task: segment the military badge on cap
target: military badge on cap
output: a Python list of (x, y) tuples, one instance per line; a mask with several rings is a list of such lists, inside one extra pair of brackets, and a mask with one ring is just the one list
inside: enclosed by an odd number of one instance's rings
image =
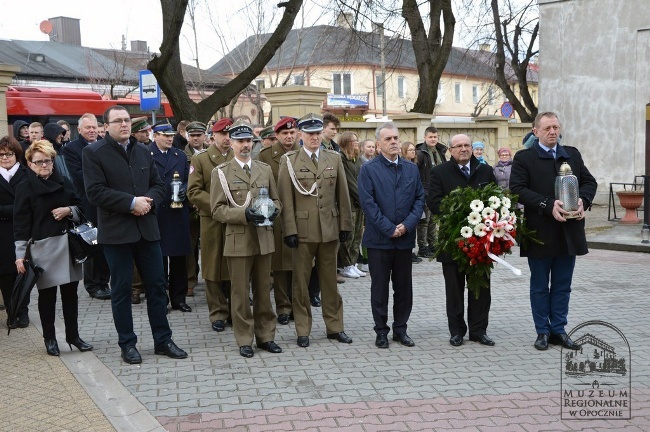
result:
[(276, 124), (274, 128), (275, 133), (277, 133), (282, 130), (285, 129), (291, 129), (296, 128), (296, 119), (293, 117), (288, 116), (290, 117), (284, 117), (279, 120)]
[(154, 133), (158, 133), (166, 135), (175, 135), (175, 132), (171, 124), (167, 123), (158, 123), (153, 127), (153, 131)]
[(249, 124), (242, 120), (238, 120), (238, 121), (231, 125), (228, 129), (230, 139), (239, 140), (249, 139), (253, 139), (253, 132), (252, 128)]
[(323, 130), (323, 121), (322, 117), (317, 115), (313, 113), (309, 113), (298, 120), (298, 129), (304, 132), (311, 133), (315, 132), (319, 132)]
[(233, 124), (232, 120), (229, 118), (222, 118), (214, 124), (212, 128), (212, 132), (227, 132), (229, 127)]
[(201, 122), (196, 121), (189, 123), (186, 127), (186, 131), (188, 134), (193, 133), (205, 133), (207, 129), (206, 125), (205, 124)]
[(147, 117), (138, 117), (132, 119), (131, 133), (134, 133), (142, 131), (150, 130), (151, 128), (147, 121)]

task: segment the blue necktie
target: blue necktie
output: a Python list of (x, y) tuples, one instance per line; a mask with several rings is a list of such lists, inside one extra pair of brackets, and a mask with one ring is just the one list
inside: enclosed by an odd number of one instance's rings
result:
[(463, 166), (461, 169), (461, 170), (466, 177), (467, 178), (471, 177), (470, 176), (469, 168), (467, 166)]
[(551, 156), (554, 160), (555, 158), (555, 151), (554, 149), (550, 149), (548, 152)]

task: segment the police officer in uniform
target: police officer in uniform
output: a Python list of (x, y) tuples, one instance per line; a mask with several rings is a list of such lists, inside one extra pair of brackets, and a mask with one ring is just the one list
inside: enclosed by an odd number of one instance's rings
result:
[[(274, 341), (276, 316), (270, 300), (270, 286), (269, 277), (274, 246), (273, 237), (273, 226), (258, 226), (254, 224), (264, 222), (265, 216), (257, 213), (252, 209), (252, 205), (259, 194), (260, 188), (266, 188), (276, 207), (269, 219), (274, 220), (280, 212), (281, 207), (271, 169), (267, 164), (251, 160), (253, 132), (251, 127), (243, 121), (238, 121), (228, 129), (235, 158), (220, 165), (212, 171), (211, 194), (211, 204), (214, 219), (226, 225), (226, 239), (223, 253), (227, 258), (231, 283), (231, 297), (233, 325), (236, 340), (242, 356), (248, 358), (253, 356), (252, 342), (255, 337), (258, 347), (272, 353), (281, 353), (281, 349)], [(253, 314), (250, 309), (249, 295), (251, 286), (253, 295)]]
[(312, 314), (308, 291), (308, 283), (314, 260), (318, 270), (322, 299), (322, 313), (326, 326), (327, 338), (350, 344), (353, 340), (345, 334), (343, 323), (343, 303), (336, 284), (336, 260), (339, 241), (346, 241), (352, 229), (351, 207), (347, 184), (341, 159), (339, 153), (321, 148), (322, 117), (309, 113), (297, 122), (303, 144), (301, 150), (288, 152), (281, 160), (278, 177), (278, 191), (283, 207), (281, 218), (285, 244), (295, 249), (293, 272), (293, 311), (295, 320), (298, 346), (307, 348), (312, 325)]
[[(290, 317), (292, 313), (291, 300), (292, 260), (291, 249), (283, 243), (283, 236), (280, 222), (274, 228), (275, 251), (272, 258), (273, 288), (278, 323), (285, 325), (289, 324)], [(280, 161), (283, 155), (290, 151), (296, 151), (301, 149), (296, 140), (296, 120), (292, 117), (285, 117), (276, 124), (273, 130), (275, 136), (279, 137), (279, 140), (269, 147), (263, 148), (257, 158), (271, 167), (274, 179), (277, 183)]]
[(214, 331), (220, 332), (225, 330), (225, 324), (229, 314), (228, 299), (222, 288), (223, 282), (229, 280), (228, 276), (227, 265), (223, 256), (223, 250), (225, 226), (212, 218), (212, 210), (210, 204), (211, 173), (215, 167), (232, 159), (233, 155), (227, 130), (232, 123), (232, 119), (224, 118), (214, 124), (212, 129), (214, 142), (208, 149), (192, 157), (188, 185), (188, 197), (191, 203), (199, 209), (200, 214), (201, 260), (202, 275), (205, 280), (209, 317)]

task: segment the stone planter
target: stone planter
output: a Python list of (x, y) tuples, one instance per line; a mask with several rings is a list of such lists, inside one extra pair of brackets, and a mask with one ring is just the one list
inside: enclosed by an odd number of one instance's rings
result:
[(643, 201), (644, 196), (644, 192), (641, 190), (637, 190), (635, 191), (620, 191), (616, 192), (619, 198), (621, 206), (625, 208), (626, 212), (624, 216), (620, 221), (620, 223), (627, 224), (636, 224), (640, 222), (640, 220), (636, 215), (636, 211), (641, 205)]

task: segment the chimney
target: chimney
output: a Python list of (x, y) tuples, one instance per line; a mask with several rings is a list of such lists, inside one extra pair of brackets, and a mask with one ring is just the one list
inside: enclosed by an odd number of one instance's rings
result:
[(141, 52), (145, 53), (148, 52), (148, 48), (147, 43), (146, 41), (136, 40), (132, 41), (131, 42), (131, 51), (136, 52)]
[(60, 16), (59, 17), (49, 18), (53, 29), (50, 34), (50, 41), (54, 41), (74, 45), (81, 46), (80, 25), (80, 19)]
[(354, 18), (352, 13), (346, 12), (341, 12), (337, 17), (337, 26), (344, 28), (348, 28), (350, 29), (354, 27), (353, 24), (353, 20)]

